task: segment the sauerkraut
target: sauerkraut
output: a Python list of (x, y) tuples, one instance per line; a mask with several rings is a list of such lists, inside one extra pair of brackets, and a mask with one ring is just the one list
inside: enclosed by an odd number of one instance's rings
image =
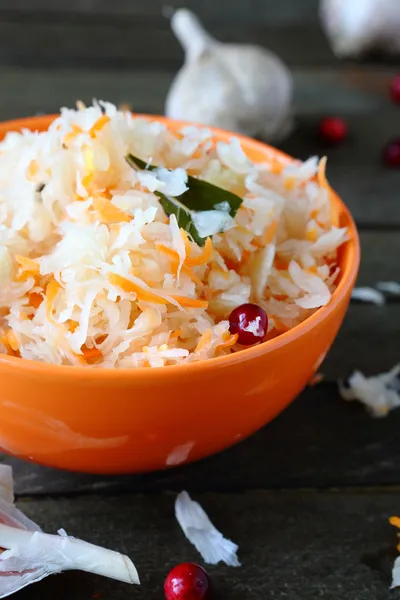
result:
[[(329, 195), (324, 174), (325, 163), (314, 158), (286, 166), (277, 160), (258, 165), (251, 162), (234, 136), (229, 143), (215, 141), (210, 130), (188, 126), (174, 133), (161, 123), (118, 111), (111, 103), (96, 102), (88, 109), (80, 104), (77, 110), (64, 109), (46, 132), (10, 132), (0, 144), (0, 351), (26, 359), (57, 364), (112, 368), (133, 367), (159, 367), (212, 358), (238, 350), (235, 336), (230, 334), (228, 318), (233, 308), (250, 301), (259, 304), (269, 316), (268, 339), (292, 328), (330, 300), (338, 274), (337, 249), (346, 239), (346, 230), (332, 223)], [(198, 228), (210, 236), (201, 248), (179, 225), (175, 216), (164, 213), (157, 191), (178, 198), (187, 188), (188, 174), (235, 193), (243, 199), (235, 217), (221, 224), (200, 213)], [(161, 168), (154, 171), (132, 169), (125, 157), (130, 153)]]

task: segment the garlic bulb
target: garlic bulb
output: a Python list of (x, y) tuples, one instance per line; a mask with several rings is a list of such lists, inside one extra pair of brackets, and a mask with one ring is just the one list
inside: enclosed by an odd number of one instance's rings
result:
[(173, 81), (166, 100), (165, 112), (168, 117), (186, 120), (226, 129), (251, 136), (259, 135), (269, 141), (277, 141), (288, 135), (292, 128), (292, 78), (289, 70), (277, 56), (262, 48), (253, 45), (225, 44), (217, 41), (206, 32), (195, 15), (187, 9), (179, 9), (172, 15), (171, 26), (185, 52), (185, 62)]
[(357, 57), (372, 50), (379, 50), (394, 53), (400, 53), (400, 0), (321, 0), (320, 12), (322, 23), (331, 42), (334, 52), (340, 57)]

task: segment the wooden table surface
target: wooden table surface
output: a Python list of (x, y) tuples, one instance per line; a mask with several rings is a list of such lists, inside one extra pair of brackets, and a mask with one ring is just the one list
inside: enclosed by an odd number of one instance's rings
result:
[[(400, 409), (385, 419), (372, 419), (361, 406), (340, 400), (336, 382), (358, 368), (370, 374), (391, 368), (400, 358), (400, 304), (394, 299), (382, 307), (353, 303), (340, 333), (322, 369), (326, 379), (316, 387), (306, 389), (282, 415), (250, 439), (221, 454), (198, 463), (157, 474), (121, 477), (84, 476), (39, 467), (4, 456), (0, 459), (14, 467), (19, 506), (49, 533), (62, 527), (75, 536), (128, 553), (137, 564), (143, 583), (141, 590), (78, 572), (48, 579), (17, 594), (19, 599), (90, 599), (161, 598), (163, 577), (176, 562), (200, 559), (193, 547), (185, 540), (175, 520), (173, 508), (176, 492), (186, 489), (201, 502), (216, 525), (239, 545), (242, 567), (236, 569), (220, 566), (211, 569), (218, 596), (223, 599), (272, 599), (382, 600), (400, 597), (398, 592), (389, 592), (391, 566), (396, 555), (396, 537), (387, 517), (400, 513)], [(337, 62), (318, 24), (316, 0), (239, 0), (233, 1), (189, 0), (184, 4), (196, 8), (213, 33), (226, 41), (256, 42), (278, 52), (294, 71), (297, 130), (281, 148), (301, 158), (328, 152), (328, 178), (350, 207), (359, 227), (362, 245), (362, 263), (358, 285), (372, 285), (381, 280), (400, 280), (400, 171), (390, 170), (381, 165), (381, 150), (385, 142), (400, 132), (400, 109), (388, 101), (387, 84), (400, 67), (397, 61)], [(163, 0), (68, 0), (0, 0), (0, 120), (56, 110), (62, 105), (72, 105), (79, 98), (89, 103), (92, 97), (131, 104), (135, 110), (162, 114), (165, 94), (183, 55), (162, 14)], [(333, 113), (347, 118), (351, 133), (348, 143), (329, 151), (316, 140), (315, 127), (322, 115)]]

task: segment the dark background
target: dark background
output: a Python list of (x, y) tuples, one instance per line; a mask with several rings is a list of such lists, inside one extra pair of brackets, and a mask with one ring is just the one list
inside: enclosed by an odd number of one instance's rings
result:
[(170, 3), (158, 0), (1, 0), (0, 5), (0, 67), (1, 95), (0, 114), (1, 118), (33, 114), (38, 111), (55, 112), (61, 104), (73, 105), (78, 97), (87, 102), (94, 96), (116, 102), (130, 102), (136, 111), (162, 113), (164, 97), (174, 74), (182, 62), (183, 54), (170, 29), (168, 15), (172, 9), (186, 6), (197, 12), (210, 32), (223, 41), (253, 43), (262, 45), (277, 53), (293, 70), (296, 87), (296, 108), (299, 116), (316, 116), (331, 112), (361, 116), (381, 111), (392, 112), (384, 92), (391, 76), (396, 70), (396, 58), (386, 62), (340, 63), (334, 56), (319, 23), (317, 0), (190, 0)]

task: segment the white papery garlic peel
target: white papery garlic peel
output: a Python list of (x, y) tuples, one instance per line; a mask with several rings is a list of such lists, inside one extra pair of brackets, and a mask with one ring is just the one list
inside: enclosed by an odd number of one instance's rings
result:
[(263, 48), (253, 45), (219, 43), (205, 31), (196, 16), (188, 9), (179, 9), (172, 15), (171, 26), (185, 52), (185, 62), (173, 81), (166, 100), (165, 113), (170, 118), (185, 120), (226, 129), (251, 136), (259, 135), (268, 141), (276, 141), (285, 137), (292, 130), (292, 78), (289, 70), (277, 56)]

